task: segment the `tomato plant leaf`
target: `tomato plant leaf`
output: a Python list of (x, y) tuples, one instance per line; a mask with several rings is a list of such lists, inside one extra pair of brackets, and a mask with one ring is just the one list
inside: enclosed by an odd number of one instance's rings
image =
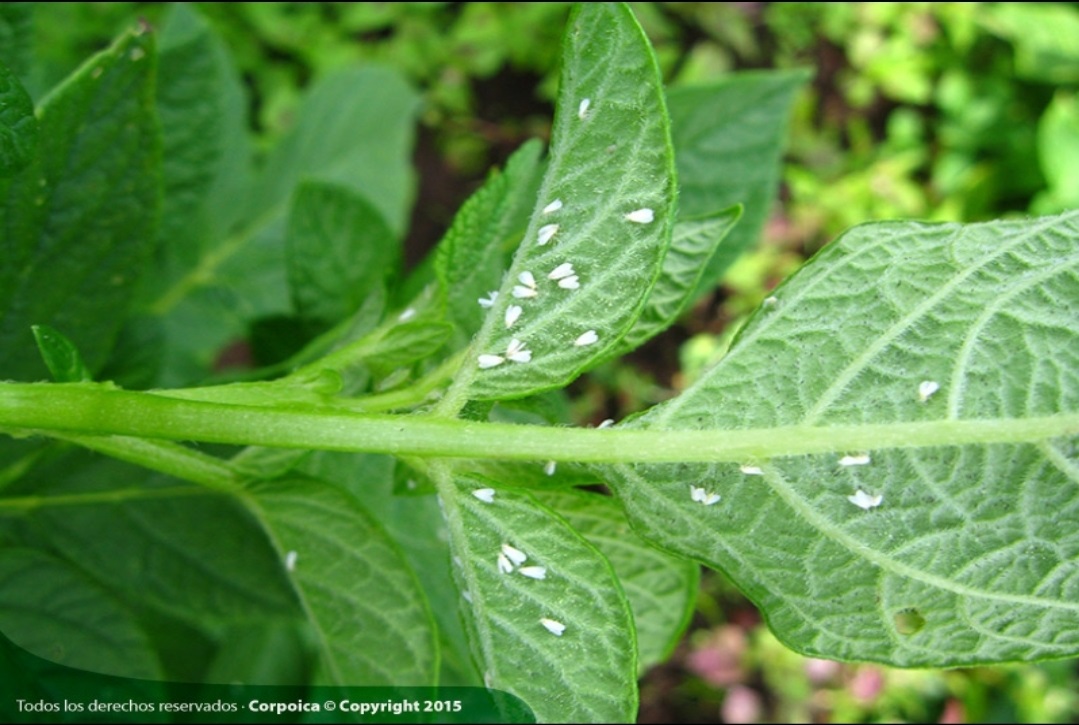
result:
[[(305, 96), (294, 127), (273, 148), (252, 188), (243, 216), (224, 234), (211, 234), (196, 256), (151, 304), (152, 311), (163, 317), (175, 353), (162, 377), (162, 384), (188, 384), (198, 371), (210, 369), (224, 346), (232, 340), (248, 338), (251, 327), (260, 319), (292, 314), (292, 306), (286, 260), (287, 209), (297, 185), (307, 180), (341, 185), (361, 195), (380, 213), (397, 240), (401, 235), (412, 194), (413, 176), (409, 163), (418, 98), (399, 74), (388, 68), (372, 67), (337, 71), (316, 82)], [(229, 193), (211, 195), (216, 204), (228, 203)], [(231, 94), (221, 100), (234, 112)], [(220, 94), (228, 92), (232, 82), (217, 89)]]
[(540, 179), (542, 144), (536, 140), (525, 144), (510, 157), (503, 172), (492, 172), (486, 183), (465, 202), (455, 216), (451, 226), (437, 248), (434, 265), (445, 299), (448, 317), (469, 339), (480, 327), (485, 311), (477, 301), (500, 287), (508, 259), (512, 252), (509, 243), (518, 243), (528, 223)]
[[(177, 385), (203, 377), (224, 341), (244, 331), (243, 305), (232, 295), (221, 294), (214, 284), (219, 281), (219, 255), (226, 256), (230, 241), (243, 234), (241, 227), (252, 211), (253, 151), (247, 128), (247, 98), (240, 78), (220, 38), (206, 20), (188, 4), (179, 3), (173, 6), (162, 28), (156, 104), (161, 121), (164, 150), (163, 177), (164, 198), (157, 259), (152, 275), (141, 295), (159, 328), (160, 363), (156, 371), (162, 384)], [(257, 262), (251, 254), (246, 260), (248, 277), (256, 277)]]
[(289, 572), (317, 638), (321, 659), (318, 684), (375, 686), (420, 685), (433, 683), (439, 662), (433, 619), (421, 587), (409, 564), (382, 528), (361, 508), (357, 501), (330, 485), (313, 479), (297, 477), (252, 485), (253, 505), (276, 544), (284, 568)]
[(24, 76), (29, 69), (33, 36), (33, 2), (7, 2), (0, 4), (0, 63), (4, 64), (17, 76)]
[(381, 213), (395, 236), (402, 237), (413, 195), (414, 173), (408, 161), (414, 134), (413, 121), (420, 99), (395, 70), (374, 65), (358, 69), (347, 69), (328, 75), (315, 84), (307, 95), (294, 127), (268, 157), (258, 193), (258, 207), (260, 215), (286, 202), (294, 187), (304, 179), (339, 183), (359, 191)]
[[(423, 573), (420, 581), (438, 626), (441, 671), (438, 680), (439, 686), (460, 686), (481, 687), (483, 683), (474, 666), (463, 626), (460, 608), (464, 603), (452, 575), (446, 525), (433, 492), (418, 495), (417, 472), (410, 470), (402, 471), (404, 464), (387, 456), (332, 453), (319, 451), (307, 456), (301, 467), (304, 473), (335, 482), (363, 501), (364, 506), (397, 543), (415, 571)], [(396, 495), (398, 478), (407, 481), (400, 487), (407, 495)]]
[(674, 160), (660, 76), (652, 49), (630, 10), (624, 4), (602, 3), (580, 5), (571, 17), (565, 43), (563, 71), (548, 167), (523, 241), (471, 349), (471, 355), (448, 397), (447, 406), (462, 403), (462, 398), (485, 399), (517, 397), (566, 384), (609, 351), (636, 320), (658, 274), (670, 240), (675, 204)]
[(717, 249), (729, 236), (742, 214), (742, 207), (736, 206), (717, 213), (693, 219), (681, 219), (675, 224), (670, 247), (664, 260), (661, 274), (650, 294), (641, 315), (617, 348), (616, 356), (628, 352), (669, 327), (694, 299), (700, 284)]
[(171, 8), (161, 30), (156, 105), (161, 122), (163, 145), (163, 201), (158, 260), (166, 277), (153, 286), (174, 281), (195, 266), (207, 249), (220, 243), (247, 211), (253, 172), (251, 143), (247, 131), (246, 100), (240, 79), (223, 44), (208, 22), (188, 4), (178, 3)]
[(368, 296), (396, 273), (400, 257), (400, 246), (379, 212), (365, 199), (349, 187), (323, 182), (306, 182), (299, 185), (293, 196), (286, 234), (286, 259), (292, 298), (302, 318), (323, 325), (340, 321), (356, 312)]
[(44, 543), (117, 596), (199, 627), (294, 616), (300, 612), (293, 592), (255, 519), (231, 498), (145, 472), (111, 459), (94, 458), (81, 450), (36, 469), (22, 485), (32, 482), (38, 505), (27, 515), (37, 535), (27, 543)]
[(543, 491), (533, 493), (540, 502), (556, 511), (577, 531), (601, 551), (610, 562), (624, 590), (632, 610), (637, 636), (640, 672), (664, 660), (670, 653), (687, 626), (695, 605), (700, 567), (694, 562), (672, 556), (656, 548), (634, 533), (614, 498), (581, 491)]
[(42, 658), (80, 669), (138, 678), (156, 679), (163, 675), (148, 638), (136, 623), (133, 613), (101, 587), (63, 560), (34, 549), (10, 548), (0, 549), (0, 632), (22, 648)]
[(454, 574), (466, 603), (466, 627), (487, 686), (513, 693), (531, 707), (539, 721), (632, 722), (637, 702), (637, 663), (632, 614), (609, 562), (597, 550), (562, 520), (525, 492), (491, 488), (482, 480), (460, 476), (441, 480), (439, 488), (455, 561)]
[(37, 152), (32, 162), (11, 178), (0, 181), (2, 232), (0, 247), (5, 262), (0, 267), (0, 361), (6, 378), (38, 379), (42, 370), (31, 333), (31, 324), (48, 324), (69, 334), (92, 371), (101, 366), (122, 323), (144, 266), (151, 256), (160, 203), (160, 140), (153, 100), (155, 53), (151, 36), (131, 32), (83, 66), (44, 101), (39, 110), (40, 135)]
[(371, 360), (368, 364), (377, 374), (385, 376), (395, 368), (407, 365), (431, 355), (441, 347), (452, 335), (453, 327), (447, 323), (422, 320), (415, 320), (393, 325), (380, 337), (371, 349)]
[(29, 163), (35, 151), (38, 137), (38, 125), (31, 98), (16, 77), (4, 64), (0, 62), (0, 177), (9, 176), (20, 170)]
[(77, 349), (71, 341), (53, 328), (43, 325), (33, 325), (32, 330), (41, 355), (56, 382), (73, 382), (90, 381), (92, 377), (86, 367)]
[[(1075, 655), (1079, 650), (1079, 542), (1070, 523), (1079, 513), (1079, 214), (1074, 212), (1057, 217), (961, 226), (903, 222), (868, 224), (853, 229), (821, 252), (777, 291), (738, 334), (725, 358), (683, 394), (626, 425), (650, 430), (706, 430), (773, 429), (776, 442), (808, 427), (875, 425), (936, 422), (940, 433), (928, 446), (885, 436), (876, 450), (849, 450), (721, 464), (619, 465), (606, 470), (631, 519), (657, 543), (723, 570), (759, 605), (782, 641), (805, 654), (913, 666), (949, 666)], [(991, 420), (1003, 430), (1038, 415), (1076, 419), (1073, 435), (984, 445), (950, 443), (950, 424)]]
[[(245, 87), (222, 41), (193, 4), (171, 7), (156, 54), (147, 34), (126, 34), (33, 108), (22, 88), (53, 74), (48, 58), (28, 72), (31, 4), (0, 4), (0, 83), (0, 379), (41, 379), (44, 363), (57, 382), (0, 382), (0, 630), (37, 652), (77, 666), (176, 681), (252, 681), (298, 685), (484, 685), (520, 695), (543, 721), (632, 721), (641, 670), (667, 657), (687, 623), (702, 562), (724, 572), (750, 597), (783, 642), (808, 655), (910, 666), (953, 666), (1077, 656), (1079, 648), (1079, 214), (985, 224), (881, 223), (855, 228), (814, 257), (729, 336), (710, 369), (688, 368), (684, 393), (615, 426), (589, 424), (660, 397), (629, 368), (605, 364), (669, 327), (759, 235), (775, 198), (786, 118), (804, 71), (752, 72), (663, 92), (655, 56), (627, 3), (579, 3), (569, 16), (550, 153), (528, 141), (464, 205), (436, 251), (402, 279), (398, 269), (413, 190), (412, 144), (420, 98), (397, 71), (370, 65), (334, 71), (335, 51), (305, 49), (293, 9), (254, 4), (240, 14), (276, 36), (317, 78), (280, 142), (251, 143)], [(524, 16), (476, 4), (453, 16), (458, 40), (514, 37)], [(514, 55), (480, 47), (480, 63), (449, 69), (431, 100), (468, 102), (456, 71), (484, 75)], [(1075, 105), (1063, 90), (1042, 116), (1042, 150), (1066, 146)], [(446, 14), (365, 8), (383, 20), (345, 30), (381, 35), (407, 20), (425, 28)], [(1043, 164), (1051, 188), (1033, 208), (1056, 209), (1069, 194), (1067, 152)], [(1032, 34), (1024, 58), (1063, 59), (1059, 28)], [(1006, 38), (1029, 20), (1011, 5), (986, 16)], [(276, 110), (284, 87), (260, 77), (260, 111)], [(897, 115), (901, 139), (918, 145), (918, 126)], [(651, 11), (644, 24), (662, 29), (670, 19)], [(573, 490), (603, 482), (615, 496)], [(443, 158), (458, 158), (458, 127)], [(563, 389), (592, 368), (595, 380)]]
[(692, 296), (696, 298), (716, 284), (723, 272), (751, 245), (756, 243), (776, 197), (789, 110), (796, 94), (810, 75), (804, 70), (790, 71), (748, 72), (731, 75), (712, 84), (676, 87), (668, 91), (667, 97), (679, 179), (680, 220), (709, 214), (734, 204), (743, 204), (744, 212), (738, 224), (706, 263)]

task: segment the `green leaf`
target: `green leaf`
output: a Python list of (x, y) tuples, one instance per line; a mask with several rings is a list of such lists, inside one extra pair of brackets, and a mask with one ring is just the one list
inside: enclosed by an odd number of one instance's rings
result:
[[(490, 488), (484, 481), (462, 477), (440, 479), (440, 493), (455, 558), (455, 578), (469, 605), (465, 623), (487, 686), (517, 695), (533, 710), (539, 722), (631, 722), (637, 708), (636, 655), (632, 614), (608, 561), (562, 520), (523, 492)], [(526, 556), (527, 560), (515, 562), (504, 553), (504, 544)], [(491, 503), (480, 500), (476, 492), (490, 496)]]
[(171, 283), (197, 265), (202, 254), (218, 245), (247, 212), (253, 173), (246, 113), (247, 100), (238, 74), (221, 39), (202, 16), (186, 3), (174, 4), (161, 30), (156, 106), (161, 120), (163, 143), (163, 203), (159, 255), (167, 278), (157, 284)]
[(455, 216), (452, 224), (436, 250), (435, 271), (443, 290), (449, 318), (463, 334), (470, 336), (481, 327), (484, 310), (477, 301), (500, 287), (510, 251), (508, 243), (518, 243), (528, 223), (540, 180), (542, 144), (536, 140), (525, 144), (511, 156), (503, 173), (492, 172), (486, 183), (465, 202)]
[(6, 66), (0, 63), (0, 177), (10, 176), (22, 169), (29, 163), (35, 152), (38, 139), (38, 125), (31, 98), (15, 76)]
[(395, 236), (403, 236), (412, 200), (414, 182), (410, 159), (414, 133), (414, 117), (418, 109), (418, 97), (395, 70), (375, 66), (341, 70), (320, 80), (309, 92), (301, 108), (296, 125), (273, 152), (267, 162), (259, 192), (260, 209), (267, 209), (284, 204), (299, 180), (308, 179), (338, 183), (358, 191), (380, 212)]
[(250, 488), (255, 505), (287, 568), (292, 566), (291, 577), (316, 634), (321, 658), (316, 684), (367, 686), (430, 685), (434, 680), (439, 661), (433, 621), (421, 587), (407, 562), (383, 529), (349, 496), (316, 479), (294, 478), (257, 484)]
[(420, 582), (438, 625), (441, 647), (439, 685), (481, 687), (483, 681), (475, 671), (464, 631), (460, 608), (463, 602), (452, 576), (446, 525), (434, 495), (419, 495), (404, 482), (401, 486), (409, 495), (395, 495), (398, 479), (418, 476), (415, 471), (404, 469), (403, 463), (386, 456), (314, 452), (302, 463), (302, 470), (307, 474), (339, 483), (360, 500), (399, 546), (415, 571), (423, 573)]
[[(323, 348), (325, 343), (333, 347), (329, 353), (304, 367), (297, 369), (290, 375), (290, 379), (303, 385), (317, 385), (329, 374), (344, 382), (340, 389), (347, 394), (359, 392), (361, 387), (369, 381), (367, 373), (383, 379), (393, 373), (402, 378), (410, 374), (407, 366), (428, 357), (441, 348), (454, 332), (450, 324), (432, 318), (440, 313), (434, 303), (434, 289), (430, 288), (397, 316), (386, 320), (374, 330), (361, 334), (368, 308), (381, 310), (384, 295), (376, 294), (365, 300), (364, 305), (354, 318), (323, 336), (312, 345), (310, 349)], [(382, 379), (379, 384), (384, 388), (394, 381)], [(309, 350), (304, 350), (297, 357), (307, 357)]]
[(743, 204), (744, 213), (738, 225), (706, 264), (692, 297), (696, 298), (713, 287), (726, 269), (751, 245), (757, 241), (776, 197), (789, 110), (795, 94), (809, 77), (807, 71), (740, 72), (708, 86), (684, 86), (669, 90), (667, 96), (679, 181), (679, 219), (689, 219), (710, 214), (735, 204)]
[(41, 368), (29, 327), (33, 324), (47, 324), (66, 331), (81, 352), (90, 371), (100, 367), (115, 339), (142, 271), (151, 254), (159, 206), (160, 141), (153, 104), (154, 46), (149, 35), (128, 34), (82, 67), (43, 103), (39, 113), (40, 133), (37, 158), (16, 176), (0, 182), (0, 235), (0, 249), (5, 261), (0, 267), (0, 364), (7, 378), (38, 379)]
[(154, 679), (161, 677), (161, 670), (146, 635), (135, 623), (132, 613), (106, 591), (69, 564), (39, 551), (20, 548), (0, 548), (0, 632), (22, 648), (40, 657), (74, 668), (128, 677)]
[(0, 64), (6, 65), (16, 76), (24, 76), (30, 69), (31, 50), (33, 41), (33, 2), (5, 2), (0, 4)]
[[(313, 340), (282, 365), (282, 369), (293, 371), (296, 377), (305, 380), (324, 375), (326, 371), (332, 371), (342, 377), (343, 382), (342, 389), (348, 393), (357, 392), (365, 388), (369, 375), (367, 371), (356, 367), (355, 363), (367, 354), (363, 349), (355, 356), (356, 347), (367, 348), (370, 341), (383, 333), (379, 326), (386, 313), (386, 289), (380, 285), (372, 289), (355, 312), (348, 318)], [(300, 367), (306, 363), (309, 367)]]
[(77, 349), (71, 341), (53, 328), (43, 325), (33, 325), (32, 330), (40, 352), (55, 382), (77, 382), (88, 381), (93, 378), (85, 366)]
[[(255, 316), (227, 287), (230, 281), (219, 268), (229, 256), (244, 247), (243, 225), (251, 215), (252, 155), (246, 114), (247, 100), (239, 76), (221, 40), (201, 16), (187, 4), (176, 4), (164, 24), (156, 104), (161, 118), (165, 152), (163, 171), (165, 193), (157, 265), (142, 294), (151, 313), (161, 317), (161, 364), (158, 383), (174, 385), (204, 378), (221, 347), (231, 338), (239, 337), (245, 329), (246, 315)], [(247, 254), (245, 275), (265, 285), (255, 255)]]
[[(447, 397), (446, 408), (462, 402), (461, 398), (486, 399), (517, 397), (566, 384), (610, 350), (635, 321), (658, 274), (670, 240), (675, 200), (674, 164), (661, 81), (651, 47), (628, 7), (614, 2), (579, 5), (570, 20), (565, 42), (563, 71), (549, 164), (530, 224), (495, 302), (472, 346), (471, 356)], [(512, 305), (522, 309), (519, 317), (507, 330), (506, 311)], [(503, 362), (480, 370), (481, 355), (502, 358)], [(530, 353), (509, 354), (515, 339)]]
[(411, 364), (432, 354), (441, 347), (452, 335), (453, 327), (446, 323), (423, 320), (414, 320), (391, 326), (370, 349), (368, 365), (378, 374), (384, 375), (396, 368)]
[(717, 213), (694, 219), (683, 219), (676, 222), (669, 251), (664, 259), (661, 275), (654, 286), (640, 317), (618, 347), (617, 356), (635, 348), (672, 325), (693, 300), (708, 266), (709, 260), (714, 258), (717, 249), (741, 218), (742, 207), (736, 206)]
[(1031, 206), (1032, 210), (1043, 212), (1056, 212), (1079, 207), (1079, 101), (1072, 92), (1057, 92), (1039, 120), (1037, 134), (1037, 148), (1040, 168), (1045, 178), (1048, 189), (1037, 198)]
[[(205, 378), (224, 345), (246, 336), (253, 320), (291, 314), (292, 304), (286, 270), (286, 213), (293, 191), (301, 181), (321, 181), (340, 185), (358, 192), (378, 210), (396, 236), (401, 237), (412, 195), (411, 149), (417, 96), (394, 71), (370, 67), (337, 72), (322, 79), (309, 91), (294, 128), (270, 154), (241, 223), (224, 239), (212, 239), (212, 244), (199, 251), (198, 260), (161, 293), (151, 307), (156, 314), (164, 315), (173, 354), (160, 383), (174, 385)], [(220, 204), (228, 201), (227, 193), (213, 196)]]
[(1079, 16), (1074, 7), (1052, 3), (1001, 3), (986, 8), (986, 13), (977, 15), (979, 22), (992, 32), (1012, 41), (1015, 47), (1015, 69), (1018, 76), (1042, 82), (1057, 84), (1070, 84), (1079, 80), (1079, 52), (1072, 41), (1079, 31)]
[[(896, 666), (946, 666), (1070, 656), (1079, 653), (1079, 542), (1072, 524), (1079, 515), (1079, 430), (1058, 439), (1031, 432), (1014, 443), (959, 444), (954, 437), (964, 422), (991, 423), (997, 431), (1020, 430), (1028, 417), (1077, 417), (1079, 407), (1079, 212), (1058, 217), (962, 226), (902, 222), (860, 225), (826, 248), (778, 290), (741, 330), (724, 359), (686, 392), (627, 425), (648, 430), (769, 431), (763, 451), (835, 427), (873, 426), (881, 442), (870, 450), (843, 450), (714, 464), (620, 465), (605, 469), (631, 520), (660, 545), (723, 570), (759, 606), (781, 641), (807, 655), (885, 662)], [(903, 438), (898, 429), (912, 423), (932, 425), (940, 432), (927, 443)]]
[(395, 273), (400, 257), (400, 247), (378, 211), (360, 195), (347, 187), (323, 182), (308, 182), (300, 184), (293, 196), (286, 234), (286, 261), (293, 300), (302, 318), (318, 323), (335, 323), (358, 311), (365, 299)]
[(124, 601), (134, 601), (197, 627), (297, 615), (296, 599), (266, 538), (248, 512), (230, 498), (162, 477), (149, 477), (130, 466), (108, 459), (92, 459), (89, 453), (78, 452), (35, 472), (23, 485), (32, 485), (40, 506), (30, 515), (37, 538), (30, 541), (58, 552)]
[(309, 681), (313, 657), (302, 627), (291, 622), (263, 622), (256, 624), (243, 623), (231, 627), (219, 642), (216, 656), (202, 679), (208, 683), (223, 683), (242, 682), (248, 685), (263, 685), (292, 686)]
[(686, 628), (694, 610), (699, 576), (699, 564), (664, 553), (649, 544), (630, 529), (629, 523), (614, 498), (581, 491), (551, 492), (534, 492), (539, 500), (565, 518), (568, 523), (606, 556), (616, 573), (632, 609), (637, 635), (639, 666), (641, 672), (663, 661), (668, 657)]

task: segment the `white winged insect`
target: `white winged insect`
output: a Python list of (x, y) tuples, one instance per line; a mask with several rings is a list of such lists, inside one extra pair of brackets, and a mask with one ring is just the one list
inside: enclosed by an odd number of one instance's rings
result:
[(523, 564), (528, 558), (526, 554), (507, 543), (503, 543), (501, 547), (501, 551), (503, 555), (513, 562), (514, 565), (519, 566)]
[(543, 246), (547, 245), (559, 230), (559, 224), (547, 224), (540, 228), (537, 233), (537, 243), (539, 246)]
[(653, 222), (655, 217), (653, 209), (647, 208), (641, 208), (628, 213), (624, 216), (627, 220), (638, 224), (647, 224)]
[(866, 510), (880, 506), (883, 500), (883, 495), (872, 495), (868, 494), (859, 488), (855, 494), (847, 497), (848, 501), (861, 509)]
[(566, 629), (566, 625), (556, 620), (544, 617), (539, 620), (542, 626), (548, 630), (548, 631), (556, 636), (562, 636)]

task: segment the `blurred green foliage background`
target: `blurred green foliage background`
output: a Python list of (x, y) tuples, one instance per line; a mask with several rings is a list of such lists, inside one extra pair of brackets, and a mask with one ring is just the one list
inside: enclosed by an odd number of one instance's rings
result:
[[(669, 84), (693, 84), (743, 69), (809, 67), (816, 73), (794, 108), (781, 196), (759, 246), (730, 270), (722, 286), (699, 303), (677, 327), (618, 364), (609, 365), (576, 386), (580, 418), (621, 417), (673, 394), (716, 358), (739, 321), (768, 294), (768, 290), (843, 229), (865, 221), (894, 218), (964, 221), (1056, 212), (1079, 205), (1079, 3), (740, 3), (631, 2), (654, 45)], [(261, 144), (268, 147), (290, 126), (303, 89), (320, 76), (346, 65), (380, 63), (395, 66), (425, 98), (415, 159), (421, 182), (407, 242), (407, 258), (414, 263), (442, 235), (457, 208), (488, 172), (530, 136), (548, 136), (566, 3), (323, 3), (197, 3), (231, 47), (251, 94), (250, 120)], [(691, 631), (668, 663), (649, 672), (642, 684), (641, 722), (795, 721), (1079, 722), (1079, 675), (1075, 661), (947, 671), (912, 671), (807, 660), (779, 646), (751, 607), (718, 574), (706, 573)], [(27, 83), (35, 99), (137, 19), (153, 25), (165, 15), (167, 3), (37, 3), (35, 31), (36, 66)]]

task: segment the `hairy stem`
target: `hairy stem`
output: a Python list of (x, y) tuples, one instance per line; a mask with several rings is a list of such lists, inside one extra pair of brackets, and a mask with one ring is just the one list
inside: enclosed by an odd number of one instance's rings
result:
[(778, 428), (713, 431), (691, 430), (657, 431), (565, 428), (489, 423), (421, 416), (356, 414), (294, 404), (277, 407), (232, 405), (167, 397), (151, 393), (129, 392), (91, 384), (40, 384), (0, 383), (0, 428), (19, 433), (113, 435), (294, 448), (371, 452), (428, 457), (570, 461), (600, 463), (719, 462), (763, 461), (773, 457), (893, 448), (975, 444), (1038, 442), (1053, 437), (1079, 434), (1079, 413), (1021, 419), (952, 420), (836, 426), (787, 426)]

